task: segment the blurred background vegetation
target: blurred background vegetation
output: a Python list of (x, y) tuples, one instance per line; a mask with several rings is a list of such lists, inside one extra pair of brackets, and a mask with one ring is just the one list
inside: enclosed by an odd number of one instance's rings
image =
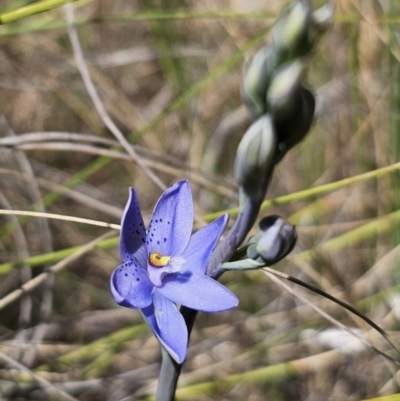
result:
[[(335, 0), (334, 25), (321, 43), (310, 65), (309, 80), (316, 89), (318, 118), (308, 138), (285, 157), (276, 170), (262, 215), (277, 213), (297, 225), (299, 240), (294, 252), (276, 268), (317, 286), (358, 308), (391, 334), (391, 339), (400, 344), (400, 227), (400, 87), (400, 3), (395, 0)], [(239, 97), (240, 79), (245, 61), (267, 40), (270, 26), (289, 1), (280, 0), (81, 0), (74, 3), (77, 30), (89, 72), (107, 112), (147, 166), (167, 185), (185, 177), (191, 181), (197, 214), (208, 221), (213, 213), (236, 207), (238, 202), (232, 169), (236, 148), (250, 121)], [(110, 296), (108, 282), (112, 271), (120, 262), (117, 243), (118, 231), (72, 221), (0, 215), (0, 393), (4, 399), (27, 400), (66, 399), (91, 400), (141, 400), (153, 395), (160, 361), (159, 345), (145, 326), (138, 311), (117, 307)], [(147, 220), (161, 191), (137, 166), (102, 122), (81, 79), (70, 44), (63, 7), (0, 26), (0, 209), (46, 212), (118, 224), (131, 185), (138, 188), (142, 209)], [(398, 393), (400, 380), (395, 366), (324, 318), (310, 306), (317, 306), (346, 326), (362, 334), (375, 346), (396, 358), (394, 351), (366, 324), (320, 296), (289, 284), (289, 291), (259, 271), (227, 274), (221, 280), (239, 296), (241, 303), (235, 311), (211, 315), (201, 314), (196, 324), (176, 399), (181, 400), (309, 400), (359, 400)], [(35, 2), (24, 0), (0, 0), (0, 14)], [(317, 8), (325, 3), (319, 0), (312, 3)], [(338, 181), (334, 188), (324, 185)]]

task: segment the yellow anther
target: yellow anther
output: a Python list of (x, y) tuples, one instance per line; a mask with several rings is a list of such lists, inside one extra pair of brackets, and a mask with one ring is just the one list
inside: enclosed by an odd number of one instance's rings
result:
[(156, 252), (152, 252), (149, 257), (149, 262), (152, 266), (157, 267), (163, 267), (167, 265), (171, 257), (169, 256), (162, 256), (160, 253)]

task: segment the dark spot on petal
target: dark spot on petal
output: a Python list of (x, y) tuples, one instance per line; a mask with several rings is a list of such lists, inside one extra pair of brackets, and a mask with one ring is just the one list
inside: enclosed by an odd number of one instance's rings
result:
[(164, 244), (167, 240), (168, 239), (164, 237)]
[(160, 218), (160, 222), (162, 222), (162, 218)]
[(138, 278), (135, 280), (138, 282), (141, 280)]
[(139, 231), (137, 230), (135, 231), (137, 235), (140, 235)]
[(128, 273), (123, 274), (126, 276), (124, 277), (128, 277)]
[(160, 245), (160, 241), (157, 241), (157, 244)]
[(169, 220), (167, 223), (170, 224), (171, 224)]

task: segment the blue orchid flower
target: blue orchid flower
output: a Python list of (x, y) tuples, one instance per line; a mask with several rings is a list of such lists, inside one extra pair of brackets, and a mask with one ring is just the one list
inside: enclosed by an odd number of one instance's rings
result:
[(182, 363), (185, 358), (188, 342), (188, 331), (183, 318), (176, 305), (181, 305), (204, 312), (215, 312), (227, 310), (237, 306), (238, 300), (234, 294), (218, 282), (205, 275), (208, 260), (214, 247), (225, 228), (228, 220), (228, 215), (224, 215), (191, 235), (193, 226), (193, 203), (189, 181), (180, 181), (165, 191), (158, 201), (153, 212), (147, 232), (146, 232), (140, 210), (136, 190), (131, 187), (129, 199), (122, 218), (120, 240), (120, 253), (123, 264), (116, 268), (111, 277), (111, 290), (115, 301), (120, 305), (131, 308), (140, 309), (146, 321), (160, 342), (176, 362)]

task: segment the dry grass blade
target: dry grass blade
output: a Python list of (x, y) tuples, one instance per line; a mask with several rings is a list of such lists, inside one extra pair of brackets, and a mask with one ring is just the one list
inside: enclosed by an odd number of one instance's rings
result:
[(49, 132), (40, 132), (19, 134), (18, 136), (14, 136), (10, 137), (0, 138), (0, 145), (7, 147), (14, 147), (25, 143), (38, 142), (55, 141), (78, 142), (86, 142), (104, 145), (113, 146), (118, 146), (118, 142), (110, 139), (97, 136), (77, 133), (61, 132), (51, 131)]
[[(120, 219), (123, 213), (123, 209), (106, 203), (92, 197), (76, 190), (70, 189), (64, 186), (39, 177), (35, 179), (42, 188), (60, 193), (67, 197), (76, 201), (94, 210), (97, 210), (101, 212), (109, 215), (116, 218)], [(12, 177), (26, 181), (30, 179), (28, 175), (12, 170), (8, 169), (0, 168), (0, 174), (12, 176)]]
[(299, 294), (294, 291), (289, 287), (276, 279), (276, 276), (292, 282), (318, 294), (332, 301), (358, 316), (382, 335), (382, 336), (393, 348), (400, 356), (400, 348), (392, 341), (387, 333), (369, 318), (350, 305), (336, 298), (322, 290), (314, 286), (304, 282), (296, 278), (270, 268), (261, 268), (265, 274), (276, 283), (278, 284), (293, 296), (298, 298), (307, 303), (312, 308), (331, 322), (337, 326), (348, 332), (361, 341), (365, 343), (375, 351), (389, 360), (398, 364), (400, 364), (400, 360), (395, 359), (376, 348), (376, 347), (353, 331), (349, 329), (344, 325), (323, 311), (318, 307)]
[[(80, 144), (68, 142), (42, 142), (38, 143), (32, 142), (13, 146), (17, 149), (26, 150), (61, 151), (59, 152), (80, 152), (93, 155), (105, 156), (115, 159), (128, 161), (132, 158), (130, 156), (119, 151), (90, 145), (81, 143)], [(188, 172), (192, 181), (221, 195), (231, 199), (236, 199), (236, 194), (231, 190), (223, 186), (213, 182), (198, 172)], [(145, 158), (143, 158), (143, 163), (157, 171), (169, 174), (177, 178), (181, 177), (183, 169), (152, 160), (149, 156)]]
[(7, 306), (16, 301), (42, 284), (46, 281), (50, 274), (56, 273), (65, 268), (69, 264), (76, 260), (86, 253), (90, 251), (99, 243), (104, 240), (108, 238), (116, 232), (110, 231), (81, 247), (78, 250), (59, 262), (52, 266), (47, 269), (47, 271), (40, 274), (27, 282), (22, 286), (1, 299), (0, 300), (0, 310), (4, 309)]
[(15, 215), (26, 216), (51, 219), (68, 221), (73, 222), (103, 227), (111, 228), (115, 230), (120, 230), (120, 225), (99, 221), (71, 216), (61, 215), (49, 213), (35, 212), (19, 210), (8, 210), (0, 209), (0, 214), (5, 215)]
[[(63, 7), (1, 25), (6, 12), (27, 4), (31, 14), (39, 4), (60, 4), (65, 0), (0, 0), (0, 117), (0, 161), (0, 187), (5, 201), (0, 214), (0, 350), (80, 401), (101, 401), (151, 397), (159, 368), (159, 345), (146, 328), (138, 311), (117, 307), (109, 291), (110, 274), (118, 264), (118, 233), (98, 243), (93, 251), (71, 264), (68, 260), (109, 229), (118, 230), (129, 186), (137, 187), (145, 224), (161, 192), (131, 156), (167, 185), (186, 177), (191, 182), (196, 212), (209, 222), (227, 211), (237, 215), (237, 188), (232, 172), (237, 147), (250, 122), (239, 93), (244, 58), (251, 58), (266, 41), (272, 23), (290, 1), (137, 0), (74, 1), (68, 24)], [(395, 344), (400, 344), (399, 248), (400, 238), (400, 133), (399, 1), (389, 0), (337, 0), (334, 24), (314, 53), (307, 76), (316, 90), (318, 117), (309, 136), (277, 165), (261, 214), (279, 214), (298, 226), (297, 252), (281, 262), (278, 270), (288, 274), (283, 280), (294, 294), (284, 291), (260, 271), (228, 273), (220, 278), (241, 300), (238, 308), (218, 314), (200, 314), (193, 333), (177, 399), (203, 401), (229, 400), (274, 401), (335, 400), (363, 400), (398, 392), (398, 364), (389, 362), (293, 296), (302, 295), (332, 318), (363, 336), (394, 359), (400, 359), (379, 331), (379, 325)], [(1, 359), (0, 392), (4, 399), (62, 399), (60, 394), (43, 390), (37, 381)], [(53, 268), (68, 263), (55, 277), (47, 312), (43, 313), (46, 266)], [(31, 320), (26, 326), (18, 323), (24, 293), (32, 300)], [(373, 328), (347, 308), (353, 305), (378, 326)], [(21, 281), (22, 260), (31, 268), (33, 280)], [(47, 222), (54, 250), (46, 253), (49, 242), (42, 233)], [(296, 278), (319, 287), (305, 289)], [(309, 2), (316, 6), (331, 0)], [(45, 209), (36, 209), (41, 199)]]
[(26, 373), (34, 379), (43, 389), (49, 396), (57, 397), (57, 399), (73, 401), (79, 401), (74, 397), (73, 397), (63, 390), (59, 388), (55, 385), (38, 375), (28, 368), (14, 359), (1, 352), (0, 353), (0, 359), (4, 362), (10, 366)]
[(68, 4), (64, 6), (69, 35), (76, 62), (87, 90), (99, 115), (104, 123), (113, 134), (121, 145), (126, 151), (132, 160), (136, 162), (137, 164), (158, 187), (164, 190), (166, 186), (143, 162), (110, 117), (104, 107), (96, 90), (92, 81), (84, 59), (74, 22), (73, 4)]

